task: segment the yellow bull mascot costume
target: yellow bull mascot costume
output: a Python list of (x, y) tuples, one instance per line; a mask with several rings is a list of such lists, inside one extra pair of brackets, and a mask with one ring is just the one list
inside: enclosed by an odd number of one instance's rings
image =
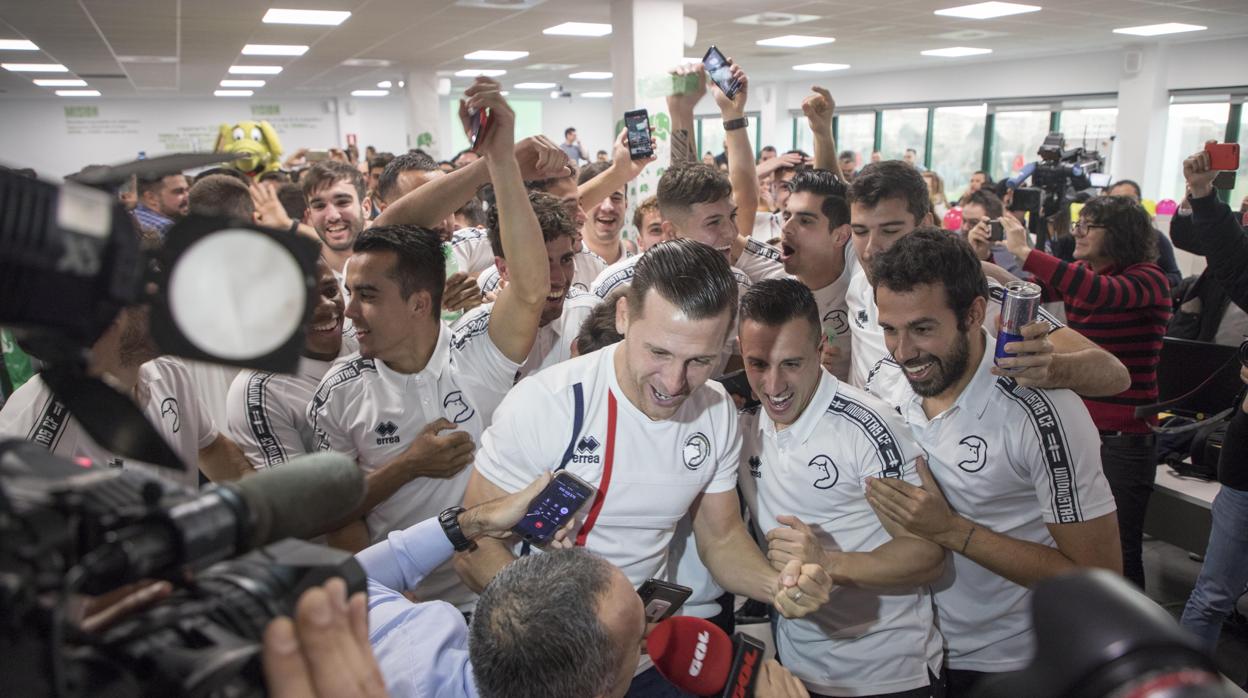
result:
[(253, 178), (265, 172), (280, 170), (282, 149), (277, 134), (267, 121), (241, 121), (233, 125), (221, 124), (215, 152), (242, 153), (245, 157), (228, 164)]

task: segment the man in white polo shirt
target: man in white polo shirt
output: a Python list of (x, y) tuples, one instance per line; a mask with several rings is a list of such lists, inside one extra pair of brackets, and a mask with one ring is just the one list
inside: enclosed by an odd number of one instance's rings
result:
[[(558, 200), (549, 194), (530, 192), (528, 197), (542, 230), (550, 276), (550, 289), (541, 314), (540, 325), (533, 347), (520, 369), (517, 379), (527, 377), (542, 369), (571, 358), (571, 346), (583, 322), (600, 300), (595, 296), (570, 287), (574, 272), (574, 256), (573, 241), (576, 230)], [(498, 216), (495, 208), (490, 210), (487, 228), (495, 257), (495, 266), (506, 280), (511, 273), (498, 232)], [(471, 331), (475, 328), (488, 327), (493, 316), (494, 303), (487, 303), (465, 314), (454, 326), (455, 331)]]
[[(852, 368), (850, 382), (857, 387), (865, 386), (872, 371), (890, 356), (878, 323), (878, 313), (870, 280), (871, 260), (926, 221), (930, 213), (930, 200), (926, 186), (918, 170), (902, 161), (885, 161), (865, 166), (849, 187), (852, 240), (859, 263), (858, 270), (851, 279), (847, 297), (852, 344)], [(1009, 348), (1019, 356), (1005, 359), (1002, 368), (1024, 369), (1011, 375), (1021, 384), (1030, 387), (1068, 388), (1086, 396), (1114, 395), (1130, 387), (1130, 377), (1125, 367), (1118, 359), (1075, 331), (1065, 327), (1048, 313), (1041, 312), (1042, 322), (1034, 323), (1022, 333), (1028, 339)], [(1004, 288), (990, 280), (992, 302), (987, 304), (983, 327), (995, 338)]]
[[(821, 568), (792, 561), (778, 575), (745, 530), (735, 490), (740, 441), (734, 405), (720, 386), (708, 381), (735, 315), (737, 289), (722, 254), (692, 241), (678, 240), (654, 246), (642, 259), (627, 295), (617, 302), (617, 323), (625, 337), (622, 342), (551, 368), (517, 385), (501, 406), (479, 449), (464, 505), (469, 506), (521, 489), (541, 471), (565, 467), (599, 490), (577, 531), (576, 542), (619, 566), (635, 586), (666, 573), (675, 525), (687, 513), (692, 513), (697, 549), (718, 582), (728, 590), (778, 605), (787, 615), (805, 615), (826, 600), (828, 580)], [(482, 588), (514, 555), (502, 541), (482, 541), (476, 551), (459, 557), (455, 564), (466, 582)], [(649, 670), (634, 680), (635, 695), (663, 695), (672, 687)]]
[(931, 466), (919, 463), (922, 486), (882, 477), (868, 484), (868, 499), (883, 518), (955, 553), (942, 578), (933, 585), (940, 626), (948, 644), (949, 696), (966, 696), (984, 674), (1022, 669), (1029, 664), (1035, 651), (1028, 589), (1038, 581), (1081, 567), (1101, 567), (1121, 574), (1121, 557), (1114, 500), (1101, 470), (1098, 432), (1081, 400), (1071, 391), (1026, 388), (1010, 377), (993, 375), (994, 345), (982, 326), (989, 293), (979, 260), (966, 242), (934, 227), (913, 231), (875, 259), (873, 276), (881, 326), (896, 365), (882, 369), (904, 374), (899, 388), (885, 400), (897, 408), (928, 456)]
[(784, 564), (793, 554), (818, 558), (839, 588), (827, 605), (805, 619), (779, 619), (776, 629), (777, 655), (815, 696), (891, 696), (895, 698), (928, 698), (940, 684), (942, 640), (934, 625), (927, 584), (940, 576), (945, 556), (941, 547), (899, 529), (891, 536), (866, 500), (867, 478), (899, 479), (919, 486), (914, 463), (921, 452), (904, 423), (885, 404), (829, 374), (820, 364), (821, 327), (814, 295), (799, 280), (767, 280), (753, 286), (741, 301), (739, 331), (746, 376), (762, 404), (742, 413), (741, 491), (759, 529), (767, 532), (772, 565)]
[[(348, 268), (347, 285), (351, 295), (345, 315), (354, 321), (360, 347), (359, 356), (346, 358), (324, 377), (307, 411), (320, 450), (335, 450), (356, 458), (364, 471), (373, 471), (404, 453), (429, 425), (445, 419), (477, 440), (531, 349), (551, 283), (537, 219), (529, 204), (511, 144), (515, 116), (492, 80), (478, 79), (466, 93), (470, 106), (491, 108), (494, 121), (484, 151), (495, 189), (503, 246), (514, 265), (512, 281), (495, 302), (496, 319), (486, 327), (470, 327), (453, 334), (440, 322), (440, 298), (445, 272), (441, 242), (433, 230), (403, 226), (374, 226), (360, 235)], [(421, 477), (406, 484), (367, 515), (367, 539), (355, 536), (347, 547), (357, 547), (434, 515), (462, 499), (467, 470), (442, 479)], [(463, 606), (471, 602), (471, 594), (459, 584), (449, 566), (429, 576), (416, 593), (422, 598), (441, 598)]]
[(857, 268), (857, 261), (849, 242), (851, 235), (847, 186), (834, 172), (818, 169), (800, 170), (790, 181), (791, 193), (785, 204), (785, 220), (781, 236), (781, 258), (785, 271), (794, 276), (812, 291), (816, 300), (825, 338), (821, 350), (821, 360), (825, 368), (843, 382), (848, 380), (851, 366), (850, 328), (846, 296), (850, 281)]

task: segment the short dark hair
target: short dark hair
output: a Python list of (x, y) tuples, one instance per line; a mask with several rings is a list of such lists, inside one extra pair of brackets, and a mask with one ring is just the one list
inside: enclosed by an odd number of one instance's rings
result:
[(611, 164), (607, 162), (593, 162), (583, 167), (577, 176), (577, 181), (578, 185), (586, 183), (611, 167)]
[(742, 297), (739, 310), (741, 323), (748, 320), (771, 327), (777, 327), (795, 319), (801, 319), (807, 321), (815, 338), (821, 337), (822, 329), (818, 305), (810, 289), (796, 279), (788, 278), (764, 279), (751, 287)]
[(906, 148), (904, 153), (913, 153), (917, 155), (917, 150), (914, 148)]
[[(251, 182), (246, 175), (237, 169), (232, 167), (214, 167), (202, 171), (196, 174), (191, 183), (192, 185), (207, 177), (218, 175), (223, 175), (231, 177), (246, 185)], [(138, 181), (138, 187), (141, 192), (145, 190), (143, 184), (145, 181), (159, 183), (163, 181), (163, 178), (155, 180), (145, 180), (141, 178)]]
[(867, 164), (854, 179), (848, 190), (849, 202), (875, 208), (882, 200), (898, 198), (906, 202), (907, 209), (917, 223), (921, 225), (931, 210), (931, 204), (927, 186), (918, 170), (904, 161), (890, 160)]
[(1095, 224), (1105, 226), (1109, 234), (1103, 237), (1103, 253), (1120, 268), (1147, 262), (1154, 262), (1157, 258), (1157, 235), (1153, 229), (1149, 215), (1140, 203), (1123, 196), (1100, 196), (1087, 201), (1080, 212), (1080, 217), (1089, 219)]
[(486, 218), (480, 199), (474, 196), (467, 201), (463, 206), (456, 210), (455, 214), (462, 216), (465, 218), (469, 226), (478, 227), (485, 224)]
[(727, 310), (735, 314), (738, 297), (738, 286), (724, 255), (707, 245), (687, 239), (679, 239), (660, 243), (650, 248), (635, 265), (628, 295), (629, 309), (637, 316), (642, 316), (645, 297), (650, 289), (656, 290), (664, 299), (678, 307), (689, 320), (698, 320), (712, 318)]
[(942, 284), (945, 290), (947, 306), (954, 312), (962, 332), (968, 329), (969, 311), (976, 297), (988, 298), (988, 285), (981, 263), (968, 243), (960, 237), (931, 226), (923, 226), (904, 236), (885, 252), (876, 255), (872, 261), (872, 285), (876, 292), (882, 287), (898, 292), (910, 292), (915, 286)]
[(423, 227), (406, 225), (387, 225), (367, 228), (358, 235), (353, 246), (353, 253), (372, 252), (395, 252), (397, 259), (391, 278), (399, 283), (401, 296), (406, 299), (419, 290), (429, 292), (434, 309), (440, 309), (446, 274), (446, 264), (440, 236), (438, 232)]
[(276, 193), (279, 200), (289, 217), (295, 221), (301, 221), (305, 215), (308, 207), (307, 199), (300, 184), (289, 182), (279, 186)]
[(991, 218), (1000, 218), (1005, 212), (1004, 203), (993, 191), (983, 188), (969, 194), (966, 199), (963, 205), (965, 206), (974, 204), (983, 208), (987, 216)]
[(772, 145), (767, 145), (762, 147), (760, 150), (763, 151), (767, 151), (769, 150), (773, 152), (777, 152), (777, 149)]
[(728, 176), (717, 168), (700, 163), (687, 163), (668, 169), (660, 178), (657, 189), (658, 205), (665, 219), (671, 219), (673, 212), (684, 212), (690, 210), (696, 204), (717, 202), (732, 195), (732, 187)]
[(594, 307), (582, 323), (574, 342), (578, 356), (583, 356), (620, 341), (624, 338), (618, 331), (615, 320), (618, 299), (628, 294), (628, 285), (621, 285), (610, 292), (606, 298)]
[(854, 151), (850, 150), (843, 150), (838, 156), (838, 160), (842, 161), (847, 160), (856, 160), (856, 155)]
[(421, 152), (412, 151), (394, 157), (385, 167), (378, 179), (376, 195), (384, 202), (391, 203), (400, 196), (399, 189), (399, 176), (404, 172), (413, 171), (426, 172), (438, 170), (437, 162), (430, 156)]
[(198, 179), (189, 191), (189, 212), (193, 215), (228, 218), (250, 223), (254, 220), (254, 206), (248, 186), (237, 180), (226, 175), (211, 175)]
[(603, 598), (609, 593), (613, 570), (605, 560), (582, 549), (564, 549), (519, 558), (502, 569), (480, 594), (469, 629), (469, 656), (479, 692), (483, 698), (569, 698), (607, 694), (614, 680), (623, 647), (619, 647), (597, 614)]
[(1140, 186), (1136, 181), (1128, 179), (1122, 179), (1113, 183), (1103, 191), (1107, 193), (1120, 186), (1130, 186), (1135, 191), (1136, 199), (1142, 199), (1142, 190)]
[(575, 127), (567, 127), (564, 132), (565, 137), (570, 134), (575, 132), (576, 131)]
[(290, 177), (287, 172), (280, 170), (270, 170), (262, 173), (257, 177), (257, 181), (262, 183), (272, 181), (281, 184), (290, 182)]
[[(164, 188), (164, 178), (171, 176), (185, 176), (178, 172), (154, 178), (138, 178), (136, 187), (137, 195), (140, 199), (149, 192), (153, 192), (159, 194)], [(245, 175), (239, 175), (243, 176), (245, 182)]]
[(529, 191), (547, 192), (556, 183), (564, 180), (571, 179), (575, 183), (579, 175), (579, 170), (577, 164), (569, 159), (568, 164), (571, 174), (557, 176), (539, 180), (526, 180), (524, 184)]
[(391, 153), (381, 153), (373, 157), (369, 162), (369, 169), (381, 168), (383, 169), (395, 159), (395, 155)]
[[(578, 229), (568, 216), (559, 199), (552, 195), (540, 192), (529, 192), (528, 198), (536, 216), (545, 242), (549, 242), (561, 236), (566, 236), (574, 240)], [(501, 238), (498, 207), (494, 206), (488, 210), (486, 224), (487, 234), (493, 255), (505, 259)]]
[(821, 206), (821, 211), (829, 221), (829, 231), (850, 223), (850, 214), (847, 196), (848, 186), (830, 170), (809, 168), (797, 172), (789, 184), (792, 193), (808, 192), (824, 197)]
[(317, 163), (305, 170), (301, 175), (300, 180), (305, 196), (310, 199), (314, 195), (340, 181), (347, 181), (351, 183), (357, 192), (357, 198), (362, 204), (366, 193), (367, 183), (363, 174), (355, 167), (347, 163), (334, 160), (326, 160)]

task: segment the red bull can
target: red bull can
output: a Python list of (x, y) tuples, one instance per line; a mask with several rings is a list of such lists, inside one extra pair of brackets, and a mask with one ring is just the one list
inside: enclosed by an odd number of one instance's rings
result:
[(1011, 358), (1016, 355), (1007, 352), (1003, 349), (1009, 342), (1023, 341), (1022, 328), (1036, 320), (1041, 304), (1041, 288), (1036, 284), (1023, 281), (1014, 281), (1006, 284), (1006, 294), (1002, 301), (1001, 323), (997, 336), (995, 359), (999, 366), (1001, 358)]

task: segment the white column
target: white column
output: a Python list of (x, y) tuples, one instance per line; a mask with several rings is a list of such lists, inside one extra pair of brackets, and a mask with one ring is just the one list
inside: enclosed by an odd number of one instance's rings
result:
[(617, 123), (615, 134), (622, 130), (622, 115), (626, 111), (642, 108), (648, 109), (651, 124), (656, 130), (658, 160), (629, 185), (629, 217), (635, 204), (656, 192), (659, 177), (670, 163), (670, 120), (665, 99), (672, 86), (667, 72), (682, 62), (684, 48), (684, 16), (682, 0), (611, 0), (612, 37), (611, 42), (611, 61), (613, 76), (613, 116)]
[(440, 118), (440, 102), (438, 92), (438, 79), (435, 71), (431, 68), (416, 68), (407, 73), (405, 80), (404, 96), (406, 107), (407, 145), (409, 149), (420, 148), (437, 158), (449, 157), (452, 153), (444, 152), (451, 144), (442, 142), (442, 122)]
[(1132, 179), (1140, 183), (1145, 198), (1156, 198), (1161, 186), (1161, 176), (1168, 117), (1169, 96), (1166, 86), (1166, 62), (1167, 45), (1157, 44), (1144, 46), (1129, 46), (1124, 51), (1117, 101), (1118, 113), (1113, 158), (1110, 168), (1113, 179)]

